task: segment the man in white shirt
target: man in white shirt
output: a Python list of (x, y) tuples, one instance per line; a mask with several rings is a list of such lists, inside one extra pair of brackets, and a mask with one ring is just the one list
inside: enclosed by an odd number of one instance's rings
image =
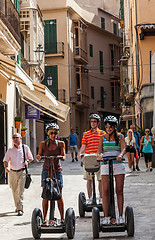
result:
[(20, 134), (16, 132), (13, 136), (13, 142), (14, 144), (12, 148), (9, 148), (5, 155), (3, 160), (5, 169), (9, 176), (9, 184), (12, 191), (17, 214), (18, 212), (18, 216), (23, 216), (23, 196), (26, 176), (25, 167), (28, 163), (29, 162), (33, 160), (33, 157), (31, 152), (28, 146), (24, 144), (25, 158), (25, 163), (24, 160), (24, 155), (22, 146), (21, 142), (22, 138)]

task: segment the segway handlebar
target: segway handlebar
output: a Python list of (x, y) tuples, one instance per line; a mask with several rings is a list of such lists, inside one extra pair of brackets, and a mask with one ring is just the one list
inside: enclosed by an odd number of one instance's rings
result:
[[(56, 156), (41, 156), (41, 160), (46, 159), (50, 160), (50, 158), (53, 158), (55, 161), (58, 157)], [(61, 157), (59, 157), (59, 159), (63, 158)]]
[[(116, 158), (119, 156), (106, 156), (102, 155), (102, 159), (97, 159), (98, 162), (104, 162), (105, 163), (109, 161), (113, 161), (117, 159)], [(125, 161), (125, 160), (123, 157), (121, 161)]]

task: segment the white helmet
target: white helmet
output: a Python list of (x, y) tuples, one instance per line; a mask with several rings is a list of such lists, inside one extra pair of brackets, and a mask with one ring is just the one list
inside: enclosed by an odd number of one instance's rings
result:
[(50, 123), (46, 125), (46, 132), (47, 132), (51, 129), (57, 129), (55, 130), (59, 131), (59, 126), (55, 123)]
[(93, 119), (92, 118), (97, 120), (99, 123), (101, 120), (101, 119), (99, 115), (97, 114), (92, 114), (89, 116), (89, 120)]
[(117, 125), (118, 123), (118, 121), (116, 117), (111, 115), (108, 116), (104, 118), (104, 123), (112, 123)]

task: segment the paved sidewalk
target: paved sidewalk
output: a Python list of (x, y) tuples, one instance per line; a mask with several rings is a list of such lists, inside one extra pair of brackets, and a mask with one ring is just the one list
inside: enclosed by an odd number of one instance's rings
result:
[[(135, 235), (132, 239), (136, 240), (140, 239), (145, 240), (155, 240), (155, 168), (153, 172), (146, 172), (143, 157), (140, 161), (140, 172), (134, 172), (130, 174), (128, 172), (127, 160), (125, 163), (127, 172), (126, 176), (124, 194), (125, 192), (125, 206), (132, 205), (135, 217)], [(40, 178), (42, 163), (31, 164), (30, 168), (32, 175), (33, 181), (29, 189), (24, 192), (24, 215), (20, 217), (14, 212), (15, 209), (11, 191), (8, 185), (0, 185), (0, 235), (0, 240), (32, 240), (33, 238), (31, 232), (31, 218), (32, 212), (35, 207), (41, 208), (41, 197)], [(86, 181), (83, 180), (82, 173), (82, 169), (80, 166), (80, 161), (71, 163), (70, 154), (67, 154), (67, 158), (65, 162), (62, 163), (63, 168), (64, 184), (63, 194), (65, 205), (65, 210), (69, 207), (73, 207), (77, 218), (75, 240), (88, 240), (93, 239), (92, 232), (91, 213), (86, 213), (86, 218), (78, 218), (78, 195), (80, 191), (86, 192)], [(100, 239), (111, 240), (128, 239), (126, 232), (124, 233), (100, 233)], [(67, 239), (66, 233), (62, 234), (42, 234), (41, 239), (51, 240), (60, 239)], [(56, 206), (56, 216), (59, 217), (59, 215)]]

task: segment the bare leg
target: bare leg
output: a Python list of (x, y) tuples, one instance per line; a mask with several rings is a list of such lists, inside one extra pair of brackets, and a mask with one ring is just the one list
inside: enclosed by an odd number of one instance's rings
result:
[(102, 193), (102, 200), (104, 215), (104, 217), (108, 217), (109, 200), (109, 181), (108, 183), (109, 176), (107, 175), (102, 175), (101, 177)]
[(131, 164), (131, 156), (129, 152), (126, 153), (126, 154), (128, 158), (128, 166), (130, 169), (132, 165)]
[(74, 158), (74, 153), (72, 151), (71, 156), (73, 160)]
[(44, 217), (44, 221), (48, 220), (47, 219), (48, 203), (48, 200), (43, 199), (42, 202), (43, 213)]
[(88, 180), (87, 178), (87, 189), (88, 197), (91, 198), (92, 196), (92, 180)]
[(58, 208), (60, 213), (61, 220), (64, 220), (64, 204), (62, 196), (62, 188), (60, 189), (61, 195), (61, 199), (57, 201)]
[(102, 198), (102, 187), (101, 180), (99, 180), (98, 183), (98, 187), (100, 198)]
[(119, 216), (122, 216), (123, 214), (124, 196), (123, 192), (124, 184), (124, 179), (125, 175), (121, 174), (120, 175), (116, 175), (115, 178), (116, 182), (116, 186), (117, 202), (119, 214)]
[[(131, 155), (131, 166), (134, 166), (134, 153), (129, 154)], [(136, 163), (136, 165), (137, 165), (137, 164)]]

